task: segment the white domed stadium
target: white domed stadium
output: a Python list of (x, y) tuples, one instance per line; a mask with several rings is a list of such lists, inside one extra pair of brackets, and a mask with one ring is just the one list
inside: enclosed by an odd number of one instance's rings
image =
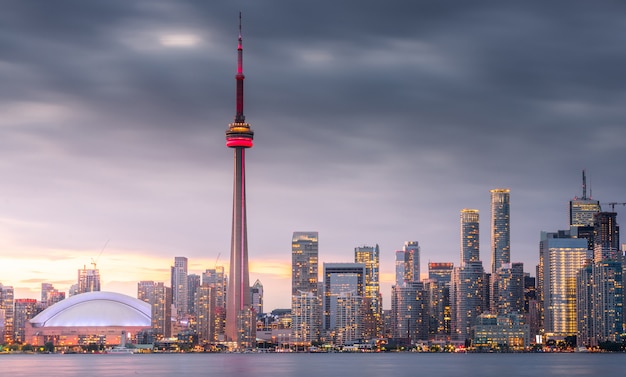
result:
[(151, 308), (149, 304), (135, 298), (120, 293), (96, 291), (72, 296), (51, 306), (30, 320), (26, 327), (25, 339), (32, 345), (42, 345), (48, 341), (58, 346), (69, 346), (90, 344), (94, 343), (108, 345), (115, 345), (123, 343), (120, 335), (125, 334), (130, 337), (138, 332), (151, 327)]

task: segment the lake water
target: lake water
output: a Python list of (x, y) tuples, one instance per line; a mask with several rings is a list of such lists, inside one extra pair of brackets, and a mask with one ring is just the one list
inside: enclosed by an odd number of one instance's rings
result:
[(0, 355), (0, 376), (88, 377), (151, 376), (221, 376), (236, 377), (240, 376), (277, 377), (291, 376), (296, 377), (338, 377), (390, 376), (394, 377), (411, 376), (492, 376), (505, 377), (528, 376), (622, 376), (626, 368), (626, 354), (593, 354), (579, 353), (557, 354), (439, 354), (387, 353), (383, 354), (186, 354), (94, 355)]

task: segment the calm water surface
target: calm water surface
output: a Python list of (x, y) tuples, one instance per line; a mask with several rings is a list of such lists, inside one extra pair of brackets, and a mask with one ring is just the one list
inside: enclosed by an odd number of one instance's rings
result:
[(223, 376), (318, 377), (409, 376), (500, 376), (505, 377), (528, 376), (600, 376), (605, 375), (622, 376), (626, 370), (626, 354), (584, 354), (579, 353), (563, 354), (428, 354), (393, 353), (389, 354), (156, 354), (134, 355), (0, 355), (0, 376), (91, 377), (148, 376)]

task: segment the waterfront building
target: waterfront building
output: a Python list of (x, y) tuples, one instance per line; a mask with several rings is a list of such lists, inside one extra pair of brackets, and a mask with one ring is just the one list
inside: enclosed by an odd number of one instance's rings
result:
[(202, 285), (197, 288), (195, 296), (195, 301), (194, 305), (196, 309), (196, 323), (198, 339), (198, 344), (203, 344), (215, 342), (218, 338), (215, 325), (217, 312), (216, 307), (216, 302), (215, 287), (211, 285)]
[(451, 334), (452, 338), (458, 341), (464, 341), (472, 338), (472, 326), (474, 326), (476, 318), (485, 311), (485, 293), (488, 289), (485, 283), (486, 278), (483, 266), (481, 261), (469, 262), (454, 268), (450, 287), (450, 296), (452, 304), (451, 313)]
[(530, 345), (530, 333), (529, 326), (524, 320), (524, 316), (519, 313), (510, 313), (503, 315), (484, 313), (477, 317), (476, 324), (473, 328), (473, 338), (472, 345), (474, 348), (521, 351)]
[(361, 263), (365, 265), (365, 290), (363, 300), (363, 309), (361, 327), (362, 334), (365, 339), (371, 339), (380, 337), (382, 333), (382, 298), (380, 292), (380, 274), (379, 270), (380, 262), (380, 252), (378, 244), (374, 246), (361, 246), (355, 248), (355, 263)]
[(542, 290), (544, 329), (545, 333), (560, 337), (573, 336), (577, 334), (577, 308), (576, 303), (577, 281), (577, 275), (580, 269), (585, 265), (587, 252), (587, 240), (578, 238), (565, 238), (569, 232), (542, 232), (540, 244), (541, 261), (543, 261), (543, 269), (544, 273)]
[(234, 150), (234, 173), (231, 245), (226, 314), (226, 325), (225, 334), (227, 339), (235, 349), (249, 349), (255, 346), (256, 315), (251, 305), (249, 276), (246, 201), (245, 158), (245, 150), (253, 146), (253, 137), (254, 133), (245, 119), (244, 112), (244, 91), (243, 52), (241, 30), (241, 14), (240, 16), (238, 46), (237, 50), (238, 56), (236, 79), (236, 113), (234, 122), (229, 124), (229, 128), (226, 132), (226, 146)]
[(436, 279), (430, 279), (424, 283), (428, 305), (427, 309), (428, 317), (428, 328), (429, 340), (450, 341), (450, 325), (451, 317), (450, 294), (450, 282), (440, 281)]
[(604, 341), (620, 342), (624, 329), (624, 260), (619, 241), (619, 228), (616, 224), (616, 212), (599, 212), (594, 215), (594, 255), (593, 262), (588, 264), (578, 275), (578, 301), (577, 305), (578, 315), (578, 337), (581, 344), (595, 346)]
[(0, 334), (2, 337), (0, 341), (5, 344), (10, 344), (14, 342), (14, 290), (12, 286), (5, 286), (0, 282), (0, 330), (2, 330)]
[(172, 334), (172, 322), (171, 324), (173, 298), (172, 297), (172, 288), (165, 286), (163, 282), (145, 281), (138, 282), (138, 299), (150, 305), (151, 311), (150, 317), (151, 319), (151, 328), (156, 339), (169, 338)]
[(391, 311), (391, 320), (392, 334), (393, 338), (406, 339), (407, 344), (414, 344), (419, 341), (428, 339), (428, 327), (429, 323), (428, 312), (428, 297), (423, 282), (410, 282), (399, 286), (397, 285), (392, 286)]
[(291, 324), (292, 332), (291, 339), (296, 346), (309, 346), (320, 339), (320, 327), (321, 321), (320, 317), (321, 311), (321, 304), (320, 297), (312, 292), (300, 292), (300, 295), (292, 295)]
[(343, 294), (350, 293), (354, 298), (358, 297), (362, 300), (365, 293), (365, 264), (359, 263), (323, 263), (324, 283), (323, 318), (323, 329), (331, 332), (336, 329), (337, 309), (337, 301), (339, 296)]
[(22, 299), (14, 299), (14, 336), (15, 342), (21, 344), (26, 342), (25, 334), (25, 330), (27, 322), (36, 315), (38, 314), (38, 303), (36, 299), (20, 298)]
[(336, 303), (334, 323), (334, 329), (332, 338), (333, 342), (336, 346), (341, 346), (353, 343), (360, 339), (370, 339), (364, 336), (362, 328), (363, 318), (363, 313), (371, 307), (363, 308), (364, 300), (362, 296), (358, 296), (354, 290), (349, 292), (342, 292), (337, 295), (336, 299)]
[(48, 342), (52, 342), (56, 346), (86, 346), (90, 344), (98, 344), (104, 346), (111, 346), (123, 344), (122, 335), (132, 339), (140, 332), (151, 327), (151, 310), (150, 305), (142, 301), (120, 293), (95, 291), (73, 296), (49, 307), (25, 323), (24, 342), (36, 346), (41, 346)]

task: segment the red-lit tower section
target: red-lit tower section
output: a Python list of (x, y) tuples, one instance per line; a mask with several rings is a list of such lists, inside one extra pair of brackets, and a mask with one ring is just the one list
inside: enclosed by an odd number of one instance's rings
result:
[(230, 267), (227, 297), (226, 322), (226, 338), (236, 349), (243, 349), (253, 347), (256, 339), (255, 326), (255, 314), (251, 306), (248, 261), (245, 180), (245, 150), (253, 146), (253, 133), (243, 114), (243, 99), (244, 95), (243, 84), (244, 80), (243, 67), (243, 55), (241, 29), (241, 13), (240, 15), (238, 46), (238, 59), (236, 79), (236, 113), (234, 122), (230, 124), (226, 134), (226, 146), (234, 149), (234, 181)]

